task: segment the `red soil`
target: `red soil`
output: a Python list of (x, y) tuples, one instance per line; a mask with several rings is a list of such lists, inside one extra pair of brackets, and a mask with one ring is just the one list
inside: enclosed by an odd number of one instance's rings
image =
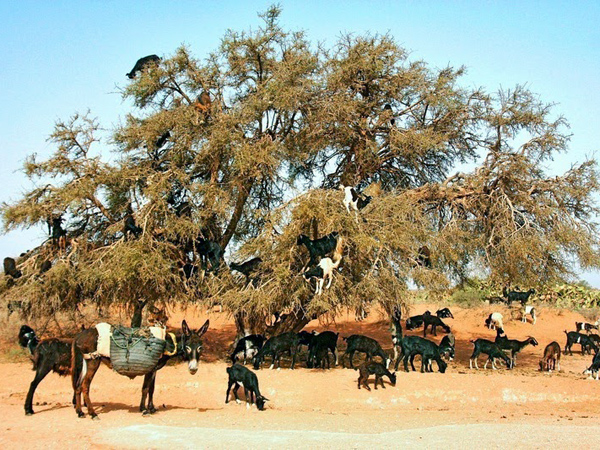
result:
[[(35, 416), (24, 416), (23, 402), (33, 374), (28, 363), (0, 363), (2, 378), (0, 389), (0, 448), (197, 448), (260, 447), (327, 448), (444, 446), (453, 448), (510, 447), (531, 448), (572, 444), (597, 446), (600, 429), (600, 383), (589, 379), (581, 373), (591, 363), (591, 357), (579, 355), (579, 345), (574, 356), (562, 356), (560, 373), (537, 372), (538, 361), (546, 345), (554, 339), (564, 348), (565, 338), (563, 330), (574, 330), (574, 321), (582, 321), (582, 315), (566, 311), (542, 310), (536, 325), (509, 319), (510, 311), (500, 308), (463, 309), (452, 307), (455, 319), (446, 319), (456, 336), (457, 353), (446, 374), (398, 373), (397, 386), (370, 392), (356, 389), (357, 372), (339, 367), (329, 371), (306, 369), (303, 363), (295, 370), (261, 370), (257, 372), (263, 394), (270, 399), (267, 410), (263, 412), (224, 402), (227, 383), (224, 358), (228, 353), (235, 334), (234, 324), (223, 314), (210, 314), (211, 327), (205, 337), (203, 362), (195, 376), (190, 375), (185, 364), (168, 365), (158, 373), (155, 400), (159, 410), (154, 416), (144, 417), (137, 410), (142, 380), (122, 377), (103, 366), (94, 379), (91, 394), (102, 420), (78, 419), (70, 403), (72, 394), (70, 380), (51, 374), (39, 386), (34, 401)], [(468, 340), (482, 337), (493, 339), (494, 333), (483, 326), (484, 318), (493, 310), (503, 311), (508, 337), (522, 339), (532, 334), (539, 342), (539, 347), (527, 347), (519, 356), (517, 369), (510, 370), (469, 370), (468, 361), (473, 347)], [(388, 322), (372, 316), (360, 324), (349, 316), (325, 327), (346, 335), (361, 333), (378, 339), (386, 350), (392, 348)], [(191, 326), (199, 328), (207, 316), (188, 311), (186, 317)], [(177, 314), (169, 324), (177, 327), (183, 315)], [(306, 329), (325, 329), (315, 320)], [(415, 305), (413, 313), (422, 313), (427, 305)]]

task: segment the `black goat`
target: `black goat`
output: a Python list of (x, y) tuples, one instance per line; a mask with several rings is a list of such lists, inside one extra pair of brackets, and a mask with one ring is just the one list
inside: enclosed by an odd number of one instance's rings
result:
[(309, 354), (307, 362), (308, 366), (317, 367), (324, 356), (326, 357), (329, 362), (328, 351), (331, 351), (335, 358), (335, 365), (338, 365), (338, 360), (337, 341), (340, 333), (335, 333), (331, 331), (324, 331), (314, 335), (310, 344), (309, 345)]
[(531, 290), (525, 292), (515, 291), (507, 291), (506, 286), (503, 289), (503, 295), (507, 300), (507, 305), (514, 301), (518, 301), (524, 306), (526, 305), (531, 295), (535, 294), (536, 291), (533, 289), (529, 289)]
[(295, 362), (299, 344), (298, 334), (294, 332), (288, 332), (277, 336), (272, 337), (266, 341), (263, 346), (253, 358), (254, 368), (258, 370), (264, 360), (266, 355), (271, 355), (272, 359), (271, 370), (277, 364), (278, 368), (280, 365), (280, 360), (282, 352), (287, 352), (292, 358), (291, 369), (294, 369)]
[(428, 311), (425, 311), (422, 315), (418, 315), (410, 317), (406, 320), (406, 329), (408, 330), (412, 330), (416, 328), (418, 328), (423, 325), (424, 321), (424, 316), (432, 314)]
[(313, 240), (309, 239), (307, 235), (301, 234), (297, 239), (297, 245), (305, 245), (309, 253), (310, 257), (307, 266), (314, 266), (324, 257), (335, 250), (338, 242), (339, 233), (335, 231), (321, 238)]
[(371, 390), (368, 384), (368, 379), (370, 375), (375, 375), (375, 390), (377, 386), (380, 382), (382, 388), (385, 388), (383, 381), (383, 376), (387, 376), (392, 386), (396, 386), (396, 374), (389, 371), (383, 364), (374, 362), (365, 362), (358, 368), (354, 370), (359, 370), (358, 389), (361, 389), (361, 384), (369, 391)]
[(264, 335), (258, 334), (251, 334), (240, 339), (237, 343), (231, 355), (231, 359), (232, 363), (236, 363), (237, 359), (241, 359), (240, 356), (243, 355), (243, 363), (245, 366), (247, 358), (253, 358), (259, 351), (262, 348), (266, 338)]
[(477, 357), (482, 353), (487, 354), (488, 358), (484, 366), (485, 370), (491, 359), (493, 369), (496, 370), (495, 359), (499, 358), (505, 361), (507, 368), (512, 369), (511, 360), (495, 343), (485, 339), (476, 339), (469, 341), (474, 344), (474, 349), (470, 359), (470, 368), (473, 369), (473, 360), (475, 363), (475, 367), (478, 371)]
[(449, 309), (449, 308), (446, 307), (437, 311), (436, 312), (436, 316), (442, 319), (445, 318), (450, 318), (454, 319), (454, 317)]
[(262, 263), (262, 259), (259, 257), (255, 257), (240, 264), (235, 263), (231, 263), (229, 266), (232, 271), (236, 271), (243, 274), (248, 282), (249, 281), (250, 275), (257, 270), (261, 263)]
[[(408, 363), (410, 362), (412, 370), (415, 370), (414, 363), (414, 359), (416, 355), (420, 355), (422, 359), (421, 368), (421, 372), (428, 371), (428, 372), (432, 371), (431, 366), (431, 360), (435, 360), (438, 365), (439, 373), (445, 373), (448, 365), (442, 360), (441, 356), (440, 347), (433, 342), (417, 336), (405, 336), (402, 340), (402, 358), (404, 361), (404, 368), (408, 373)], [(399, 364), (400, 360), (396, 360), (396, 371)]]
[(451, 362), (455, 357), (455, 336), (451, 333), (443, 337), (439, 345), (440, 353), (442, 356), (446, 356)]
[(131, 214), (127, 214), (124, 218), (124, 221), (122, 233), (126, 241), (129, 235), (133, 235), (136, 239), (143, 232), (143, 228), (136, 226), (135, 220)]
[(21, 271), (17, 269), (16, 262), (13, 258), (9, 257), (5, 257), (3, 261), (3, 266), (5, 275), (7, 275), (15, 279), (19, 278), (23, 275)]
[(22, 325), (19, 332), (18, 339), (21, 346), (28, 349), (30, 353), (30, 357), (33, 363), (33, 368), (36, 372), (35, 376), (31, 384), (24, 404), (25, 414), (30, 415), (35, 414), (32, 407), (35, 391), (40, 382), (52, 371), (62, 376), (68, 376), (71, 372), (71, 350), (72, 340), (53, 338), (39, 340), (33, 329), (26, 325)]
[(597, 353), (596, 353), (592, 361), (592, 363), (590, 367), (584, 371), (584, 373), (592, 375), (595, 373), (596, 380), (599, 380), (600, 370), (600, 352), (599, 352)]
[(312, 343), (315, 336), (315, 335), (316, 334), (305, 331), (300, 331), (298, 334), (298, 343), (299, 349), (300, 351), (300, 346), (305, 345), (309, 349)]
[(237, 392), (241, 384), (244, 388), (247, 408), (250, 408), (251, 404), (256, 403), (258, 410), (264, 410), (265, 402), (269, 400), (261, 395), (256, 374), (240, 364), (234, 364), (233, 366), (226, 369), (229, 377), (225, 403), (229, 403), (229, 395), (231, 388), (235, 385), (233, 389), (234, 396), (237, 403), (240, 403)]
[(349, 354), (350, 367), (354, 369), (353, 358), (355, 352), (364, 352), (368, 361), (370, 361), (373, 356), (380, 356), (385, 363), (386, 368), (388, 368), (391, 360), (387, 354), (383, 350), (378, 342), (374, 339), (361, 335), (352, 335), (346, 338), (342, 338), (347, 342), (347, 349), (342, 357), (342, 361), (344, 368), (344, 357)]
[(208, 263), (210, 263), (210, 270), (217, 274), (223, 260), (223, 256), (224, 252), (219, 243), (199, 237), (196, 241), (195, 248), (196, 252), (201, 256), (202, 270), (207, 271), (208, 269)]
[(62, 228), (62, 223), (64, 220), (61, 214), (57, 216), (53, 216), (47, 219), (48, 229), (49, 227), (49, 233), (53, 243), (61, 250), (66, 250), (66, 238), (67, 234), (66, 230)]
[(597, 322), (594, 324), (589, 323), (585, 322), (576, 322), (576, 331), (581, 333), (581, 332), (585, 331), (586, 333), (590, 334), (592, 330), (594, 330), (598, 331), (599, 327)]
[(539, 361), (540, 371), (549, 371), (556, 370), (557, 365), (560, 372), (560, 365), (561, 349), (558, 343), (554, 341), (545, 347), (543, 358)]
[(155, 146), (157, 150), (164, 146), (166, 142), (171, 136), (171, 134), (169, 130), (168, 130), (164, 133), (156, 140), (155, 145)]
[(528, 345), (537, 346), (538, 344), (537, 340), (533, 337), (529, 337), (525, 340), (521, 341), (513, 339), (508, 339), (500, 327), (497, 331), (497, 335), (495, 341), (499, 348), (503, 350), (510, 350), (511, 354), (511, 363), (512, 367), (516, 367), (516, 355)]
[(450, 333), (450, 327), (445, 324), (439, 317), (430, 314), (423, 316), (423, 322), (424, 326), (423, 337), (427, 336), (426, 335), (427, 329), (431, 325), (431, 331), (433, 335), (437, 336), (436, 328), (439, 326), (447, 333)]
[(198, 266), (194, 265), (190, 263), (185, 263), (187, 264), (184, 264), (181, 270), (182, 270), (184, 275), (186, 279), (190, 279), (193, 276), (197, 274), (198, 270)]
[(158, 64), (160, 62), (161, 58), (154, 54), (153, 55), (149, 55), (141, 58), (136, 62), (132, 70), (125, 75), (130, 79), (134, 79), (137, 72), (142, 71), (145, 67), (149, 66), (154, 63), (154, 64)]
[(572, 346), (575, 344), (580, 344), (582, 354), (586, 353), (591, 354), (592, 348), (596, 352), (598, 352), (598, 347), (591, 338), (587, 335), (579, 333), (574, 331), (568, 332), (565, 329), (564, 332), (567, 337), (567, 341), (565, 347), (564, 353), (572, 355)]

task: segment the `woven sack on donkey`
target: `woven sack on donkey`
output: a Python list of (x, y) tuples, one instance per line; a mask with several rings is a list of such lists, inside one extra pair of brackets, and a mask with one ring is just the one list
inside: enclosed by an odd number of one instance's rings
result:
[(155, 368), (165, 349), (166, 340), (158, 339), (151, 335), (144, 329), (115, 326), (112, 331), (110, 346), (111, 362), (114, 370), (121, 374), (131, 378), (149, 373)]

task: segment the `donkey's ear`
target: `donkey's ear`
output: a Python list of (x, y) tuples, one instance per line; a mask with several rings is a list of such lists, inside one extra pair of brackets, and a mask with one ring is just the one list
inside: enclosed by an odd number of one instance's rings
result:
[(209, 319), (207, 319), (203, 326), (198, 330), (197, 334), (200, 336), (201, 336), (206, 333), (207, 329), (208, 331), (209, 323)]
[(184, 321), (183, 319), (182, 324), (182, 330), (184, 335), (190, 335), (191, 333), (191, 332), (185, 319)]

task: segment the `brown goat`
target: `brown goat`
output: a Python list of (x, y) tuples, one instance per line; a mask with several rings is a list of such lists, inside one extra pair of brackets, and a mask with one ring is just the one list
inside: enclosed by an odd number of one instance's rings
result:
[[(561, 350), (560, 346), (557, 342), (553, 341), (545, 347), (543, 358), (539, 361), (540, 371), (545, 371), (560, 370), (560, 366)], [(555, 368), (558, 367), (558, 369)]]

